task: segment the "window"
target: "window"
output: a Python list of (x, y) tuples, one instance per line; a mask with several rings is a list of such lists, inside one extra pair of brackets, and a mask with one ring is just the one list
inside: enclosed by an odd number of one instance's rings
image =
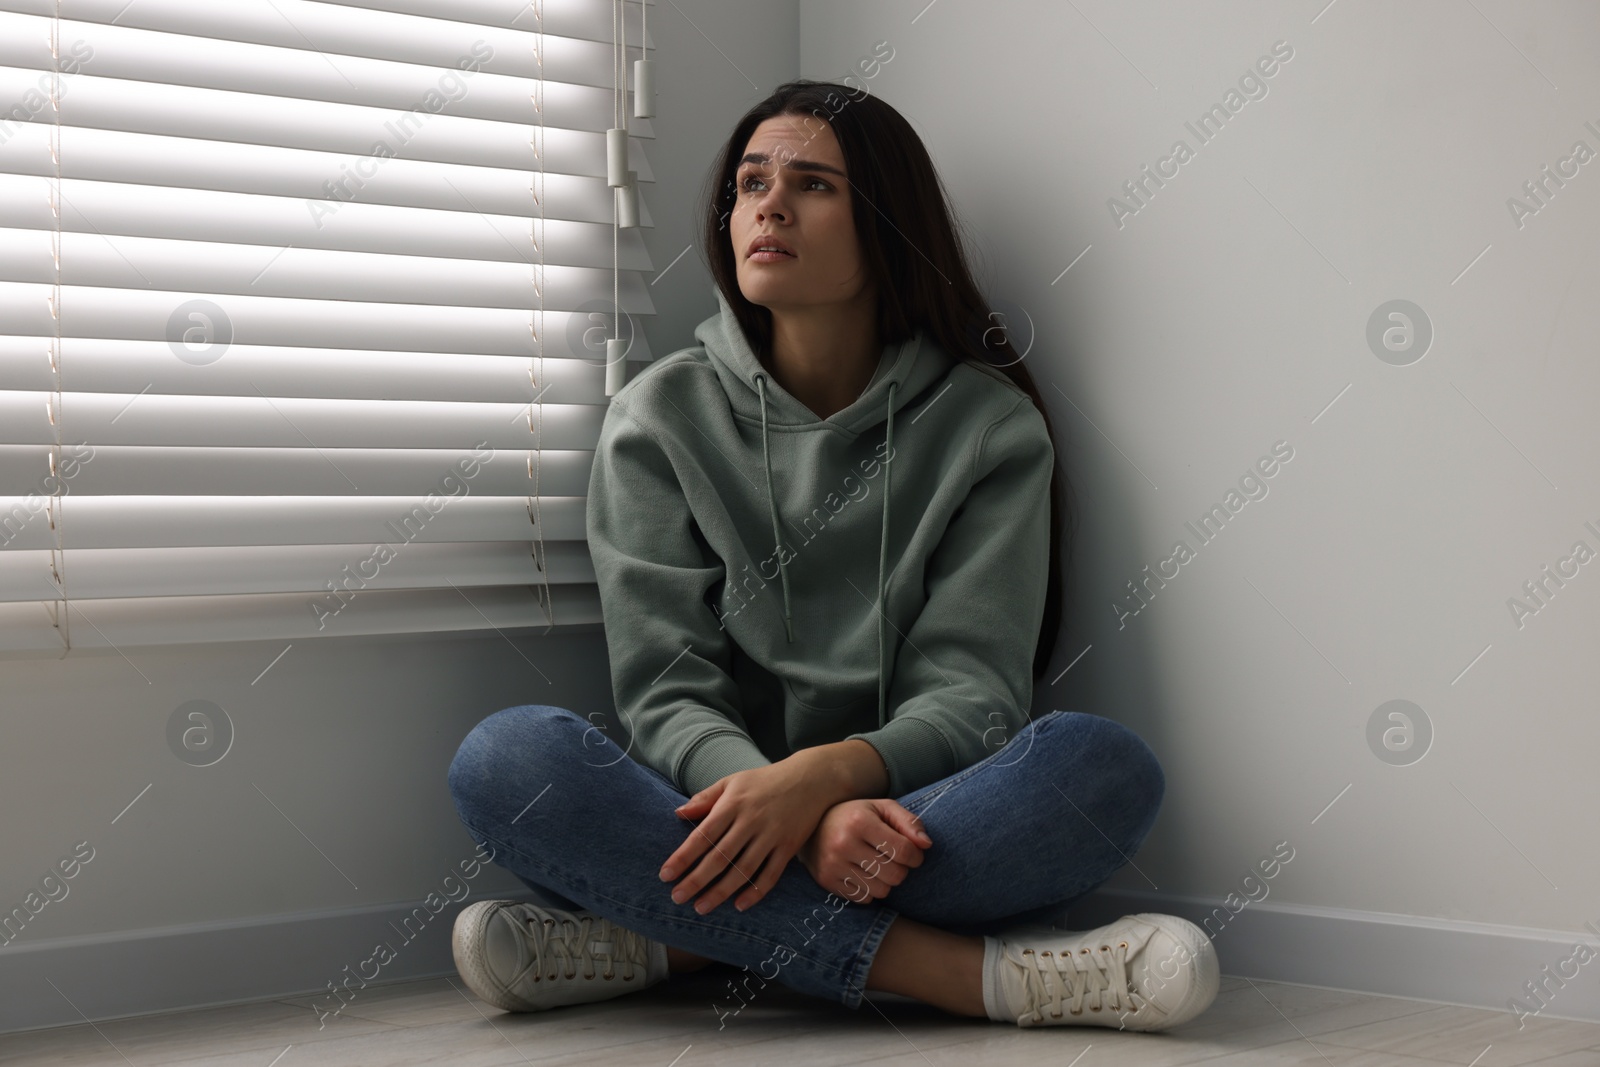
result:
[[(606, 130), (614, 125), (614, 4), (588, 0), (516, 4), (494, 0), (0, 0), (0, 650), (42, 653), (184, 642), (600, 624), (599, 603), (585, 540), (584, 492), (606, 404), (604, 354), (617, 289), (624, 317), (653, 311), (641, 273), (652, 268), (638, 228), (613, 229), (615, 192), (606, 182)], [(648, 162), (633, 139), (630, 166), (649, 181)], [(639, 40), (639, 7), (627, 4), (629, 41)], [(650, 137), (650, 120), (630, 118), (631, 135)]]

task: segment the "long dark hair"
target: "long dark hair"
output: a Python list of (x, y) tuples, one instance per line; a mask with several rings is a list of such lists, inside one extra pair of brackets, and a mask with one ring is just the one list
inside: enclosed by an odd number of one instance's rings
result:
[[(771, 355), (771, 311), (742, 297), (727, 223), (737, 198), (735, 175), (748, 142), (760, 122), (780, 115), (829, 124), (841, 148), (850, 180), (853, 212), (865, 266), (876, 283), (878, 348), (909, 339), (919, 329), (950, 355), (998, 369), (1028, 395), (1043, 418), (1054, 450), (1056, 436), (1035, 382), (1011, 344), (1003, 324), (997, 324), (971, 274), (942, 183), (919, 136), (900, 113), (865, 90), (803, 79), (782, 84), (740, 118), (715, 162), (703, 198), (703, 243), (711, 275), (732, 309), (754, 351), (764, 360)], [(1057, 452), (1049, 493), (1051, 541), (1044, 615), (1033, 663), (1034, 678), (1043, 676), (1061, 628), (1063, 544), (1069, 560), (1075, 529), (1071, 509), (1063, 503), (1071, 491)]]

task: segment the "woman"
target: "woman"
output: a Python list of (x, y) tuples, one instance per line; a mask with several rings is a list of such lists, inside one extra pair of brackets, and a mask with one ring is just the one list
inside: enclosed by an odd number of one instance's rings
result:
[(657, 359), (611, 400), (593, 465), (586, 525), (601, 597), (617, 706), (630, 731), (626, 751), (571, 710), (540, 705), (505, 708), (475, 727), (453, 761), (449, 781), (463, 824), (544, 902), (477, 901), (456, 919), (457, 968), (477, 995), (507, 1010), (537, 1010), (628, 993), (716, 961), (745, 969), (718, 1012), (724, 1023), (770, 980), (857, 1008), (865, 989), (903, 993), (960, 1015), (1031, 1025), (1090, 1024), (1155, 1031), (1198, 1016), (1217, 991), (1217, 959), (1203, 931), (1178, 917), (1141, 913), (1086, 933), (1059, 932), (1047, 923), (1125, 864), (1152, 826), (1165, 786), (1157, 759), (1135, 734), (1103, 717), (1057, 711), (1029, 721), (1033, 681), (1046, 667), (1060, 624), (1060, 481), (1051, 429), (1031, 377), (980, 303), (929, 155), (903, 116), (877, 98), (825, 82), (786, 83), (739, 121), (717, 162), (703, 232), (721, 311), (695, 330), (700, 345)]

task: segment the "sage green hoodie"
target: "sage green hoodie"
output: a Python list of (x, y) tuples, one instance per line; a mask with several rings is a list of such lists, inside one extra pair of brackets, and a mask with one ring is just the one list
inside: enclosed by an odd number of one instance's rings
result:
[(728, 774), (781, 760), (799, 749), (858, 737), (875, 747), (889, 772), (889, 797), (899, 797), (968, 767), (1000, 748), (1030, 717), (1033, 656), (1043, 617), (1049, 546), (1048, 488), (1055, 458), (1042, 416), (1025, 393), (995, 368), (951, 357), (923, 334), (884, 348), (870, 383), (853, 403), (824, 420), (783, 389), (758, 360), (719, 290), (719, 312), (695, 328), (696, 345), (652, 361), (610, 400), (592, 468), (587, 504), (587, 535), (599, 588), (616, 706), (630, 737), (629, 754), (692, 796)]

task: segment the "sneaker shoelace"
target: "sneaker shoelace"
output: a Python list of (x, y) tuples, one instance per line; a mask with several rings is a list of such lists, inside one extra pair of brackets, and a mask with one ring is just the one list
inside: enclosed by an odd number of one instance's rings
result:
[[(611, 980), (617, 977), (614, 965), (620, 961), (623, 965), (622, 981), (631, 981), (644, 971), (637, 961), (649, 959), (648, 940), (643, 935), (610, 923), (611, 938), (597, 942), (591, 938), (591, 928), (600, 917), (588, 914), (576, 920), (531, 915), (526, 918), (533, 961), (522, 973), (535, 972), (534, 981), (578, 978), (577, 964), (586, 964), (585, 979)], [(597, 973), (596, 966), (602, 959), (607, 969)]]
[(1057, 955), (1048, 950), (1036, 954), (1031, 948), (1021, 951), (1026, 960), (1022, 970), (1022, 1013), (1038, 1021), (1044, 1018), (1043, 1008), (1049, 1006), (1051, 1018), (1061, 1019), (1063, 1006), (1074, 1016), (1083, 1014), (1086, 999), (1089, 1010), (1097, 1012), (1108, 1008), (1119, 1013), (1136, 1013), (1143, 1002), (1133, 991), (1126, 969), (1127, 942), (1121, 941), (1115, 946), (1102, 945), (1097, 951), (1086, 948)]

